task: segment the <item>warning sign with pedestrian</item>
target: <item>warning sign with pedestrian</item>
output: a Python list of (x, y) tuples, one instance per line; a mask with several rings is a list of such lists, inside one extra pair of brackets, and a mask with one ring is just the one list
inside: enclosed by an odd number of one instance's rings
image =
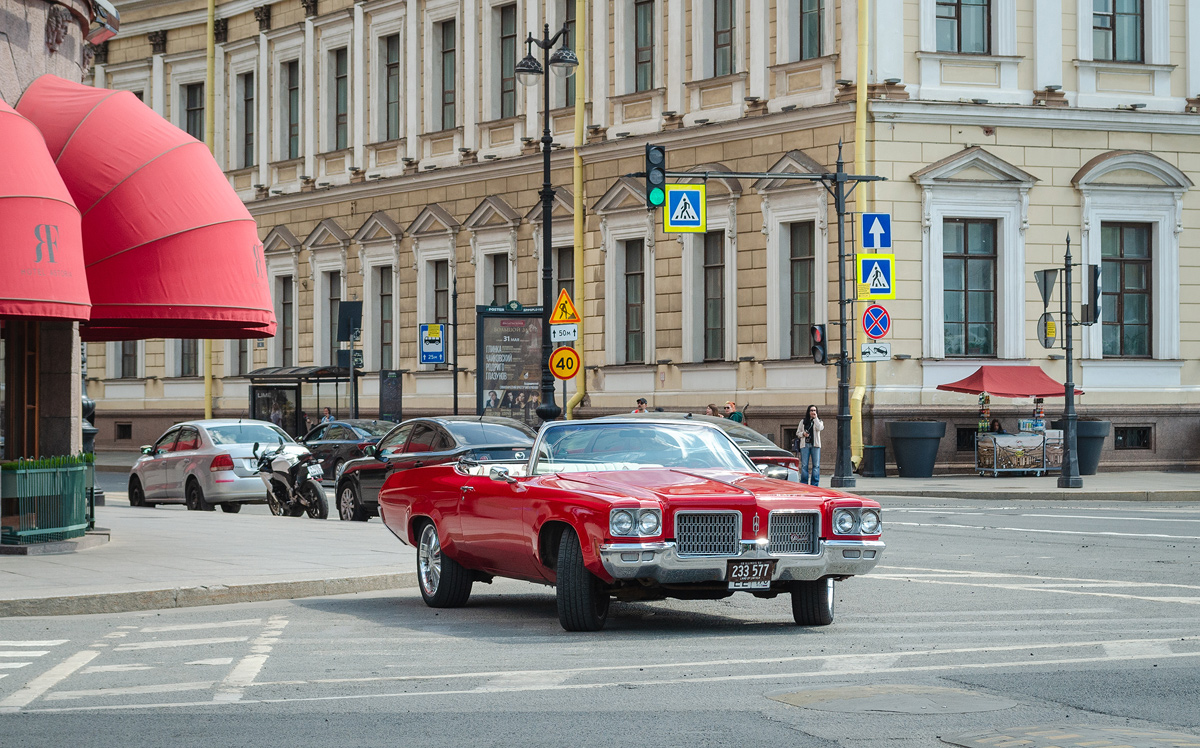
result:
[(857, 274), (857, 300), (867, 301), (882, 299), (894, 299), (896, 295), (894, 281), (895, 256), (891, 254), (861, 254), (856, 256)]
[(669, 233), (676, 232), (695, 232), (702, 233), (707, 231), (706, 218), (706, 185), (666, 185), (666, 209), (664, 213), (664, 231)]

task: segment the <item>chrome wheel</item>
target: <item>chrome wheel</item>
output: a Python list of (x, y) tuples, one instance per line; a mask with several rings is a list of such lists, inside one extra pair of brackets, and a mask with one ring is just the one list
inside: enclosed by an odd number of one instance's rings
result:
[(440, 542), (435, 526), (430, 522), (423, 528), (418, 546), (418, 576), (422, 591), (429, 598), (436, 597), (441, 580), (441, 573), (442, 559)]
[(359, 503), (355, 486), (350, 482), (345, 482), (339, 490), (337, 501), (339, 517), (344, 521), (366, 521), (368, 517), (365, 511)]

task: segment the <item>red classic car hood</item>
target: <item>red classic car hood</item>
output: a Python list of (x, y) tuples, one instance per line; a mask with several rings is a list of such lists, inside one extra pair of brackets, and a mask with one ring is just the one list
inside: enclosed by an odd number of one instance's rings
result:
[(582, 490), (611, 497), (626, 497), (659, 500), (667, 504), (689, 503), (708, 499), (717, 500), (726, 505), (778, 497), (823, 499), (846, 496), (839, 492), (765, 477), (760, 475), (719, 470), (675, 468), (557, 474), (551, 479), (558, 487), (573, 490)]

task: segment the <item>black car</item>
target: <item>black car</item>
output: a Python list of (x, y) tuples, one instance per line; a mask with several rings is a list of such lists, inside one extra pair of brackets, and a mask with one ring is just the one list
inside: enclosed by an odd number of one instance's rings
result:
[(339, 470), (346, 461), (364, 456), (366, 447), (375, 444), (398, 424), (391, 421), (363, 419), (344, 419), (319, 424), (300, 440), (319, 460), (324, 472), (324, 480), (335, 481)]
[(339, 516), (342, 520), (363, 521), (378, 515), (378, 496), (386, 478), (394, 471), (454, 461), (464, 458), (476, 460), (500, 460), (525, 459), (537, 434), (527, 426), (514, 419), (490, 416), (446, 416), (406, 420), (387, 433), (364, 457), (346, 462), (338, 479), (336, 503)]

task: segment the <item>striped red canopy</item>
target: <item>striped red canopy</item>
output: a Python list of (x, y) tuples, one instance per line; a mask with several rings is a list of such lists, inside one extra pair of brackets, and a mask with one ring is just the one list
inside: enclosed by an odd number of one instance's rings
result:
[(80, 332), (86, 340), (103, 340), (154, 337), (262, 337), (274, 334), (275, 323), (257, 226), (205, 145), (157, 115), (131, 93), (93, 88), (44, 74), (26, 89), (16, 110), (36, 124), (82, 217), (83, 254), (92, 305), (91, 322)]
[(0, 99), (0, 141), (4, 146), (4, 154), (0, 161), (0, 282), (0, 316), (44, 317), (88, 320), (90, 305), (81, 234), (80, 214), (54, 164), (37, 127)]

